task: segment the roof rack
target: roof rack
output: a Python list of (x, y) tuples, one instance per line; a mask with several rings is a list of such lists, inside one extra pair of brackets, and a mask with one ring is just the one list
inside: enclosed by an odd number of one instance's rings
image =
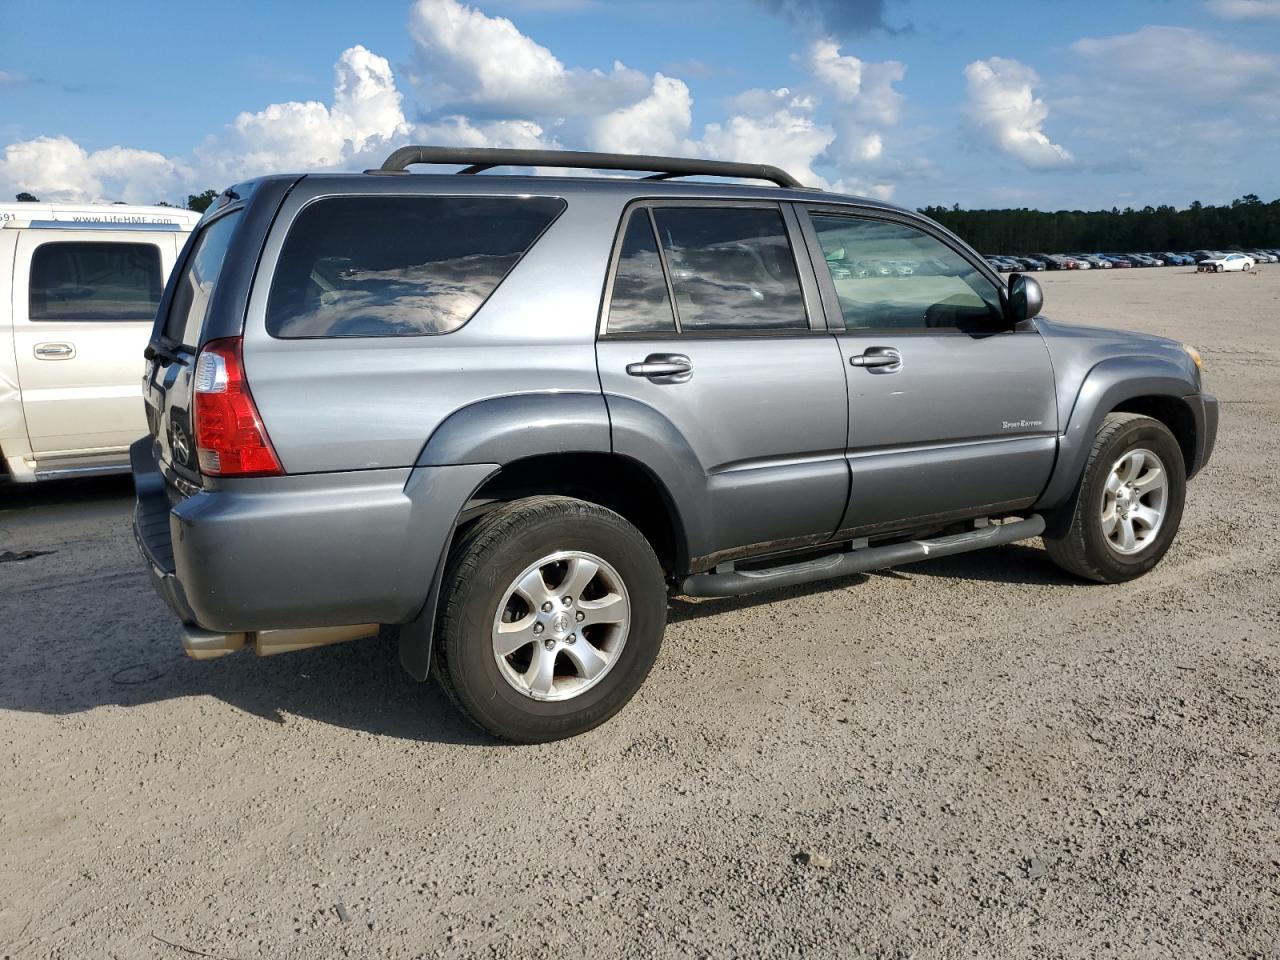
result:
[(650, 172), (648, 179), (657, 180), (688, 176), (708, 176), (764, 180), (789, 188), (803, 188), (802, 184), (784, 170), (771, 165), (653, 156), (571, 151), (444, 147), (413, 145), (396, 149), (378, 169), (366, 173), (402, 173), (412, 164), (457, 164), (465, 167), (457, 173), (465, 175), (477, 174), (497, 166), (563, 167), (567, 168)]

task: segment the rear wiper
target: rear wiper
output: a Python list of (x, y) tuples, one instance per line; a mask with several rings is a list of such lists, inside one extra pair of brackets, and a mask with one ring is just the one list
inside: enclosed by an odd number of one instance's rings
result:
[(179, 356), (166, 347), (162, 344), (157, 342), (153, 342), (148, 345), (144, 351), (144, 358), (149, 361), (154, 360), (162, 366), (167, 366), (180, 360)]

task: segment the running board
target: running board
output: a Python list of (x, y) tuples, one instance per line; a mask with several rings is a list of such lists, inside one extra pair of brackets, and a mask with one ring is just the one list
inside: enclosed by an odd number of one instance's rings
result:
[(703, 598), (730, 597), (856, 574), (936, 557), (949, 556), (1037, 537), (1046, 527), (1043, 516), (1037, 514), (1021, 520), (984, 526), (954, 535), (863, 548), (771, 568), (707, 573), (687, 576), (679, 584), (679, 594)]

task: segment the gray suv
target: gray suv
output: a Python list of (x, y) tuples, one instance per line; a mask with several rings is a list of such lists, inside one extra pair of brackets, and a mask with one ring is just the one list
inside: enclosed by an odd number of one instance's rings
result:
[[(669, 593), (724, 598), (1042, 536), (1052, 561), (1087, 580), (1115, 583), (1141, 575), (1160, 561), (1178, 529), (1187, 481), (1207, 462), (1216, 438), (1217, 402), (1202, 391), (1196, 351), (1167, 339), (1046, 321), (1036, 281), (1014, 273), (1005, 283), (973, 249), (926, 217), (883, 203), (806, 189), (777, 167), (658, 157), (406, 147), (366, 174), (262, 177), (223, 192), (190, 239), (166, 288), (146, 357), (145, 394), (150, 434), (132, 447), (137, 537), (160, 593), (180, 619), (186, 652), (203, 659), (251, 646), (264, 655), (398, 630), (402, 665), (418, 680), (434, 674), (455, 703), (488, 732), (516, 742), (544, 741), (583, 732), (618, 712), (642, 683), (660, 650)], [(501, 165), (644, 171), (645, 177), (474, 176)], [(457, 174), (409, 175), (415, 163), (462, 164)], [(767, 187), (708, 181), (716, 177), (768, 181)]]

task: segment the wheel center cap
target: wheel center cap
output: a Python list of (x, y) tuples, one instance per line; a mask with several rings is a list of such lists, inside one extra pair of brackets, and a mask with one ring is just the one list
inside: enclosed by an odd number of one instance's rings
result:
[(551, 626), (553, 631), (559, 634), (563, 634), (568, 632), (571, 625), (571, 621), (567, 614), (561, 613), (556, 616), (551, 622)]

